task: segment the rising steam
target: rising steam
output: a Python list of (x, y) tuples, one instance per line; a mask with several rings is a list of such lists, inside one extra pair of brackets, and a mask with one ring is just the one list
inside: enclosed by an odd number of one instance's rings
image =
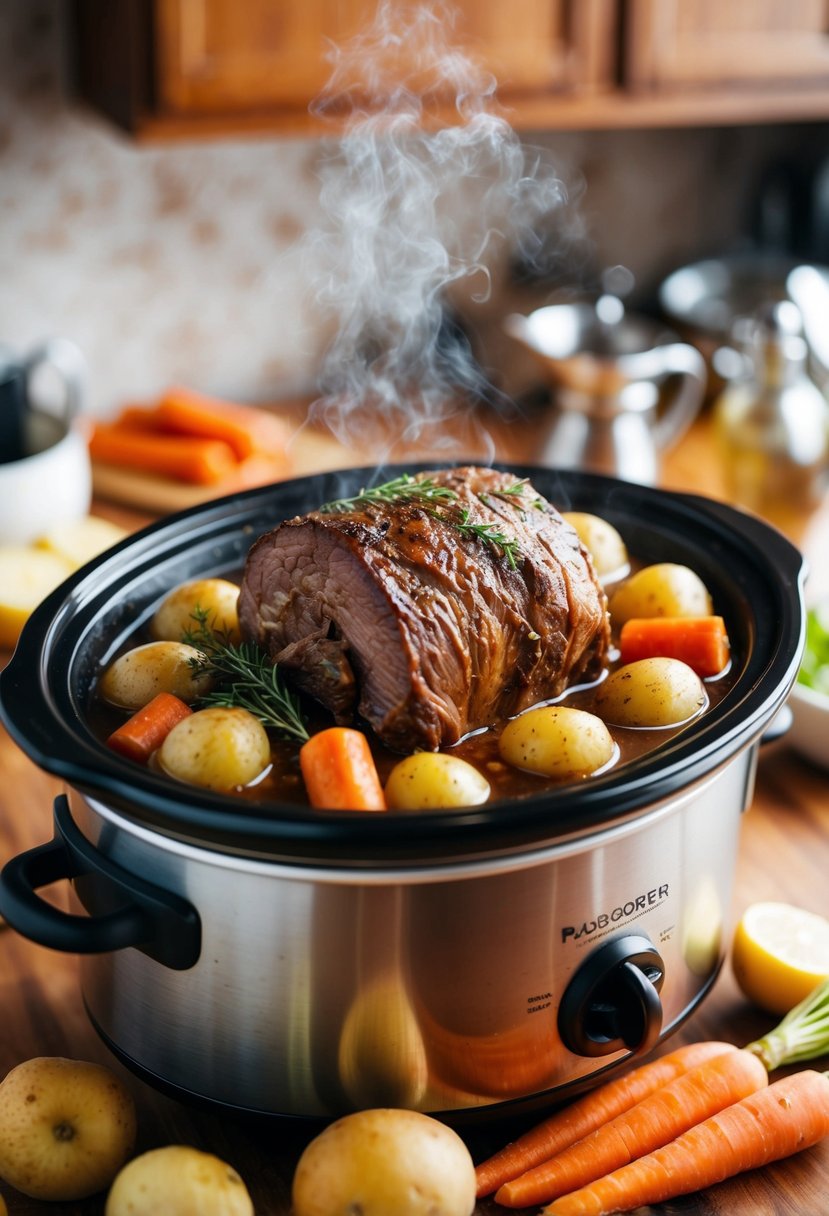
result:
[(410, 8), (385, 0), (371, 28), (346, 45), (332, 48), (333, 73), (314, 111), (346, 120), (345, 133), (324, 152), (320, 169), (325, 228), (311, 235), (316, 305), (335, 324), (336, 336), (323, 362), (320, 400), (316, 407), (341, 436), (347, 436), (350, 413), (366, 404), (397, 437), (413, 436), (421, 424), (440, 420), (456, 409), (459, 397), (485, 393), (487, 385), (466, 343), (447, 336), (446, 305), (452, 286), (467, 279), (477, 300), (487, 297), (492, 256), (504, 243), (528, 261), (537, 220), (565, 202), (565, 189), (553, 171), (527, 150), (496, 106), (496, 80), (452, 42), (453, 13), (436, 2)]

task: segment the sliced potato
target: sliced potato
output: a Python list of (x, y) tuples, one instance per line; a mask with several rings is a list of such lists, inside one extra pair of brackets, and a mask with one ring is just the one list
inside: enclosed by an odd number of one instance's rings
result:
[(0, 546), (0, 646), (10, 648), (14, 646), (27, 619), (38, 604), (73, 572), (73, 567), (65, 560), (57, 555), (25, 546)]
[(629, 571), (629, 558), (626, 546), (620, 534), (615, 527), (601, 517), (586, 512), (567, 512), (562, 515), (574, 528), (582, 543), (589, 552), (599, 579), (603, 584), (620, 579)]
[(605, 720), (616, 725), (630, 727), (665, 727), (683, 723), (698, 715), (707, 706), (708, 698), (702, 681), (688, 665), (676, 659), (658, 657), (632, 662), (614, 671), (601, 686), (597, 695), (597, 707)]
[(45, 550), (63, 558), (75, 568), (80, 567), (129, 535), (125, 529), (107, 520), (98, 517), (88, 516), (78, 520), (67, 521), (56, 525), (35, 542), (37, 548)]
[(499, 741), (499, 751), (502, 759), (514, 767), (563, 780), (581, 778), (593, 773), (611, 760), (615, 751), (615, 744), (603, 721), (593, 714), (567, 706), (542, 706), (529, 710), (510, 721), (502, 731)]
[(189, 704), (210, 689), (211, 678), (193, 668), (192, 663), (200, 658), (200, 652), (193, 647), (180, 642), (168, 641), (155, 641), (136, 647), (117, 658), (107, 669), (100, 680), (99, 689), (100, 695), (111, 704), (127, 709), (134, 710), (141, 708), (160, 692), (171, 693)]
[(229, 790), (246, 786), (263, 774), (271, 762), (270, 742), (261, 721), (245, 709), (237, 707), (210, 707), (196, 712), (176, 724), (166, 737), (157, 754), (159, 766), (165, 773), (187, 783), (217, 790)]
[(204, 613), (207, 627), (213, 632), (225, 635), (230, 643), (239, 643), (240, 637), (237, 607), (240, 588), (229, 580), (218, 578), (207, 578), (182, 584), (169, 593), (153, 616), (150, 629), (153, 637), (160, 640), (180, 641), (186, 633), (198, 628), (195, 612)]
[(619, 628), (627, 619), (661, 616), (698, 616), (711, 615), (713, 611), (712, 599), (705, 585), (698, 575), (687, 566), (673, 563), (659, 563), (642, 568), (625, 581), (611, 596), (609, 608), (613, 624)]
[(475, 767), (462, 759), (445, 753), (421, 752), (412, 755), (399, 762), (391, 771), (386, 784), (385, 793), (388, 806), (393, 809), (412, 810), (480, 805), (488, 800), (490, 792), (489, 783)]

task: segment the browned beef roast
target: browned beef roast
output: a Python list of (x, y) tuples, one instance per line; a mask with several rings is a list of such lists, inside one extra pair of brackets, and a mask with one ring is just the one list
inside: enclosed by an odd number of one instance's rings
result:
[[(341, 724), (362, 716), (389, 747), (404, 752), (453, 744), (470, 731), (497, 723), (538, 702), (555, 697), (573, 683), (597, 678), (610, 640), (605, 598), (589, 559), (570, 524), (528, 484), (518, 485), (514, 476), (489, 469), (459, 468), (418, 475), (453, 491), (457, 497), (442, 501), (363, 502), (343, 513), (316, 511), (284, 522), (253, 544), (246, 565), (239, 606), (243, 634), (261, 644), (300, 687), (324, 704)], [(467, 524), (479, 524), (515, 541), (513, 569), (501, 544), (458, 527), (468, 511)]]

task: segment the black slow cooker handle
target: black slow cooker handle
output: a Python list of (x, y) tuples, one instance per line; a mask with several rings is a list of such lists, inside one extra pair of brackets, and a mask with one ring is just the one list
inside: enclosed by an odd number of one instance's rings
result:
[[(34, 942), (60, 951), (83, 954), (106, 953), (132, 946), (175, 971), (188, 969), (198, 961), (201, 947), (201, 926), (197, 911), (183, 899), (133, 875), (95, 849), (73, 823), (66, 795), (59, 795), (54, 802), (54, 840), (27, 851), (10, 860), (0, 873), (0, 913), (13, 928)], [(71, 878), (84, 893), (94, 911), (88, 916), (69, 914), (42, 899), (37, 893), (40, 887)]]

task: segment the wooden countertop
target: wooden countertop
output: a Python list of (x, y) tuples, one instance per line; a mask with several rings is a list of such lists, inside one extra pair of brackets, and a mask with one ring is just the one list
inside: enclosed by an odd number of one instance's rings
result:
[[(209, 1112), (191, 1109), (159, 1094), (119, 1068), (90, 1027), (82, 1005), (76, 958), (42, 949), (7, 929), (0, 933), (0, 1076), (29, 1056), (55, 1055), (96, 1060), (122, 1072), (136, 1097), (139, 1111), (139, 1151), (168, 1143), (188, 1143), (215, 1153), (238, 1168), (252, 1195), (257, 1216), (289, 1216), (291, 1179), (297, 1158), (311, 1133), (290, 1123), (253, 1128)], [(778, 899), (825, 912), (829, 867), (829, 775), (797, 757), (783, 739), (762, 749), (754, 801), (743, 821), (733, 915), (755, 900)], [(826, 1211), (829, 1188), (829, 1145), (828, 1141), (798, 1156), (674, 1203), (639, 1212), (683, 1213), (687, 1216), (809, 1216)], [(51, 806), (61, 784), (36, 768), (0, 729), (0, 862), (51, 837)], [(772, 1021), (749, 1006), (740, 995), (727, 963), (713, 990), (668, 1046), (703, 1038), (720, 1038), (740, 1044), (770, 1029)], [(720, 484), (705, 423), (700, 423), (666, 464), (662, 482), (674, 488), (717, 494)], [(39, 1203), (0, 1183), (11, 1216), (101, 1216), (104, 1197), (67, 1205)], [(828, 552), (829, 512), (823, 511), (804, 525), (801, 542), (808, 553)], [(467, 1136), (476, 1159), (511, 1137), (512, 1127), (502, 1124)], [(147, 516), (101, 503), (97, 510), (130, 526), (139, 526)], [(480, 1202), (475, 1212), (489, 1216), (506, 1211), (490, 1200)], [(521, 451), (505, 442), (498, 458), (520, 459)], [(813, 563), (816, 579), (809, 589), (814, 594), (827, 572)]]

